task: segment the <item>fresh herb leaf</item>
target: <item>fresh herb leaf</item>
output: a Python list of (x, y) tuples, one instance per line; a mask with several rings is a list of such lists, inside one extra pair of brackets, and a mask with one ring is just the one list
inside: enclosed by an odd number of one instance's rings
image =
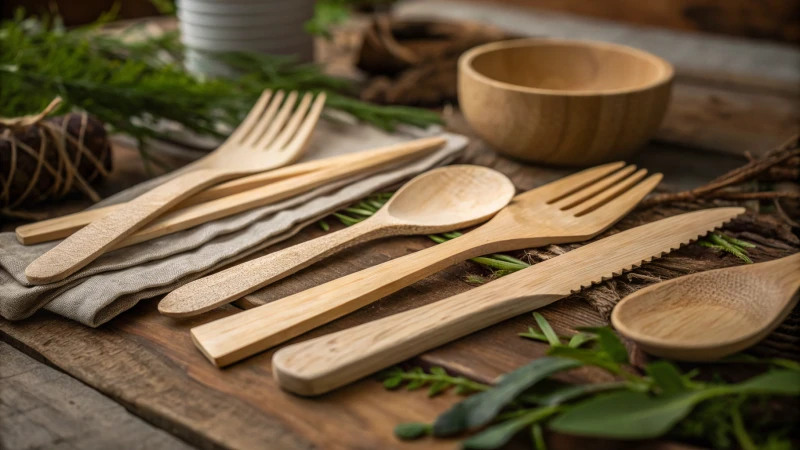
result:
[(646, 370), (653, 381), (663, 394), (668, 395), (676, 394), (686, 390), (686, 385), (682, 376), (678, 368), (671, 362), (664, 360), (660, 360), (647, 365)]
[(414, 422), (409, 422), (397, 425), (394, 430), (394, 434), (400, 439), (405, 440), (412, 440), (421, 438), (429, 434), (431, 428), (429, 424)]
[(542, 315), (537, 312), (534, 312), (533, 315), (538, 325), (547, 339), (551, 346), (557, 346), (561, 345), (561, 341), (553, 329), (547, 321)]
[(578, 348), (582, 346), (586, 343), (596, 340), (597, 336), (592, 334), (584, 333), (577, 333), (571, 337), (569, 341), (568, 346), (574, 348)]
[(522, 393), (551, 374), (581, 366), (580, 362), (568, 359), (544, 357), (503, 376), (494, 388), (472, 396), (454, 406), (437, 418), (433, 426), (433, 435), (438, 436), (451, 436), (471, 428), (482, 426), (487, 424), (506, 406), (512, 402)]
[(615, 332), (611, 328), (606, 326), (607, 327), (584, 327), (577, 330), (590, 333), (597, 335), (600, 348), (615, 362), (622, 364), (628, 364), (628, 353), (626, 348)]
[(468, 449), (478, 449), (482, 450), (495, 449), (499, 448), (506, 444), (512, 437), (520, 431), (549, 417), (558, 412), (558, 407), (543, 407), (528, 411), (523, 415), (490, 427), (463, 442), (463, 448)]
[(714, 386), (703, 390), (689, 391), (655, 397), (642, 392), (626, 391), (612, 393), (585, 400), (550, 422), (550, 427), (556, 431), (579, 435), (620, 439), (646, 439), (661, 436), (689, 414), (697, 403), (719, 396), (743, 394), (778, 395), (800, 395), (800, 382), (795, 372), (788, 370), (775, 370), (750, 379), (739, 384)]

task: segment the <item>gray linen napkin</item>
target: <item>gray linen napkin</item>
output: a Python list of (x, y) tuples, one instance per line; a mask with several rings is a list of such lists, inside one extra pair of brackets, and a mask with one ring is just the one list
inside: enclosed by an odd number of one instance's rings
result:
[[(19, 245), (13, 233), (0, 233), (0, 316), (10, 320), (24, 319), (42, 308), (92, 327), (98, 326), (130, 308), (143, 299), (165, 293), (268, 246), (292, 236), (305, 226), (338, 209), (370, 194), (410, 178), (420, 173), (453, 160), (466, 145), (467, 139), (460, 135), (446, 134), (448, 145), (429, 156), (370, 175), (362, 175), (327, 185), (278, 203), (259, 208), (183, 231), (105, 254), (77, 273), (62, 281), (42, 286), (30, 286), (24, 275), (25, 266), (58, 243), (52, 242), (29, 246)], [(322, 121), (318, 126), (305, 160), (319, 159), (385, 146), (419, 137), (419, 133), (411, 132), (388, 134), (367, 126)], [(174, 176), (169, 174), (133, 187), (100, 202), (96, 207), (127, 201)]]

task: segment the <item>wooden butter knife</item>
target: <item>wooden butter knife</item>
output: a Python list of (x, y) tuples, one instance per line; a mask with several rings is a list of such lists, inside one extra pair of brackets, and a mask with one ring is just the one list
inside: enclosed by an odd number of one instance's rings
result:
[(278, 351), (273, 358), (273, 374), (282, 388), (301, 395), (319, 395), (428, 350), (517, 315), (542, 307), (591, 285), (611, 278), (691, 242), (744, 212), (744, 208), (716, 208), (683, 214), (627, 230), (579, 248), (477, 288), (444, 300), (345, 330), (286, 347)]

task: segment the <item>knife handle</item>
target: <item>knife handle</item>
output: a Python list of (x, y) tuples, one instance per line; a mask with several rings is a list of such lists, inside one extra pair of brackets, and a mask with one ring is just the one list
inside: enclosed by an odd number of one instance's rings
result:
[[(282, 388), (300, 395), (310, 396), (324, 393), (453, 340), (528, 311), (544, 306), (568, 295), (570, 291), (548, 282), (548, 274), (535, 266), (505, 277), (503, 284), (492, 283), (434, 303), (375, 321), (286, 347), (275, 353), (272, 362), (274, 376)], [(542, 281), (532, 283), (531, 278)]]

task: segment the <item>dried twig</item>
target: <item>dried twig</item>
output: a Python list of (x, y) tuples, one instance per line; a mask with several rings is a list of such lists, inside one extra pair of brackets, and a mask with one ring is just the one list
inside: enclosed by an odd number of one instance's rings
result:
[[(709, 200), (717, 199), (740, 200), (791, 198), (797, 198), (796, 194), (772, 192), (744, 193), (726, 191), (724, 189), (750, 181), (794, 158), (800, 157), (800, 135), (795, 135), (783, 144), (769, 152), (759, 159), (752, 159), (746, 164), (723, 175), (703, 186), (691, 190), (675, 193), (665, 193), (655, 195), (641, 202), (643, 207), (650, 207), (661, 204), (684, 201)], [(791, 175), (793, 168), (789, 168), (787, 175)]]

